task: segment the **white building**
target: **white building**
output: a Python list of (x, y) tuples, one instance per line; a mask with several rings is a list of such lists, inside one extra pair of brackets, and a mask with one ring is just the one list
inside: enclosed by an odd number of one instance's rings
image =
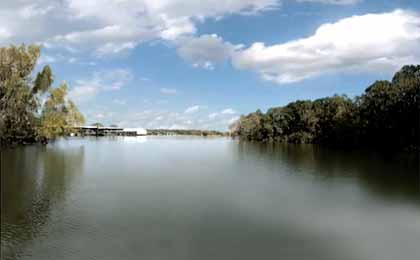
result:
[(142, 136), (147, 135), (147, 130), (143, 128), (124, 128), (123, 130), (123, 134), (124, 133), (128, 135), (133, 135)]

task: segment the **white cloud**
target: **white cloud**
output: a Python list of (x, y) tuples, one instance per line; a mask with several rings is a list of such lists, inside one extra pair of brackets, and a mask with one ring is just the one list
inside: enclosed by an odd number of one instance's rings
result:
[(189, 114), (197, 112), (198, 110), (202, 108), (202, 106), (196, 105), (189, 107), (184, 111), (185, 114)]
[(244, 14), (252, 14), (272, 9), (278, 7), (280, 1), (276, 0), (232, 0), (226, 1), (204, 0), (199, 1), (195, 0), (146, 0), (147, 4), (152, 12), (157, 13), (163, 13), (171, 17), (194, 17), (198, 18), (213, 17), (219, 17), (224, 15), (233, 13)]
[(278, 7), (280, 0), (233, 0), (225, 1), (203, 0), (199, 1), (193, 0), (69, 0), (62, 1), (50, 0), (27, 1), (3, 0), (0, 4), (0, 44), (41, 42), (53, 48), (58, 48), (70, 50), (93, 50), (95, 55), (106, 55), (120, 53), (134, 48), (139, 44), (146, 41), (161, 39), (173, 41), (182, 36), (195, 34), (196, 30), (196, 23), (209, 18), (218, 18), (233, 14), (255, 14)]
[(231, 108), (227, 108), (219, 112), (210, 113), (208, 116), (208, 119), (213, 120), (221, 120), (226, 121), (226, 116), (229, 116), (237, 113), (236, 111)]
[(177, 90), (172, 88), (161, 88), (160, 91), (162, 94), (167, 95), (173, 95), (177, 94)]
[[(231, 56), (234, 49), (239, 47), (226, 42), (216, 35), (208, 35), (196, 36), (196, 24), (208, 19), (219, 19), (232, 14), (249, 15), (275, 9), (281, 6), (282, 0), (231, 0), (227, 1), (205, 0), (91, 0), (66, 0), (62, 1), (50, 0), (25, 1), (3, 0), (0, 4), (0, 44), (41, 42), (48, 48), (64, 50), (71, 53), (87, 51), (96, 56), (116, 55), (130, 51), (143, 42), (162, 39), (174, 42), (181, 57), (197, 67), (213, 70), (216, 63), (223, 62)], [(315, 2), (329, 4), (352, 4), (360, 0), (295, 0), (302, 2)]]
[(101, 89), (96, 86), (91, 86), (87, 84), (84, 84), (80, 82), (77, 85), (70, 90), (69, 95), (70, 98), (78, 102), (86, 101), (87, 100), (95, 96), (99, 93), (100, 90)]
[[(121, 127), (141, 127), (149, 129), (202, 129), (227, 131), (229, 123), (235, 116), (225, 114), (221, 114), (216, 118), (209, 118), (205, 110), (198, 110), (193, 113), (187, 113), (168, 110), (160, 108), (141, 110), (135, 109), (128, 107), (123, 111), (116, 110), (111, 106), (97, 106), (93, 105), (85, 108), (83, 111), (87, 119), (87, 121), (91, 123), (99, 121), (105, 125), (115, 124)], [(207, 108), (204, 105), (203, 108)]]
[(24, 19), (28, 19), (33, 18), (37, 16), (42, 16), (47, 14), (54, 9), (54, 6), (52, 5), (39, 6), (36, 4), (30, 4), (25, 6), (24, 6), (18, 10), (18, 15)]
[(213, 119), (217, 117), (219, 114), (220, 113), (212, 113), (208, 115), (209, 119)]
[(65, 64), (69, 64), (81, 66), (96, 66), (96, 63), (93, 62), (88, 60), (84, 60), (84, 57), (77, 57), (67, 56), (60, 53), (46, 53), (44, 51), (37, 61), (37, 65), (43, 65), (55, 63)]
[(197, 120), (197, 124), (199, 125), (201, 129), (215, 129), (225, 131), (228, 129), (228, 126), (238, 119), (237, 112), (230, 108), (228, 108), (218, 112), (214, 112), (207, 115), (207, 117), (201, 117)]
[(131, 50), (137, 46), (138, 45), (134, 42), (115, 43), (109, 42), (97, 48), (96, 52), (95, 52), (97, 56), (105, 56), (110, 55), (119, 54), (123, 52)]
[(53, 56), (49, 55), (43, 55), (37, 60), (37, 64), (40, 65), (49, 64), (57, 62), (57, 58)]
[[(239, 49), (242, 45), (235, 45), (225, 41), (218, 35), (195, 35), (197, 30), (196, 25), (207, 19), (217, 19), (234, 14), (246, 15), (259, 13), (280, 7), (282, 0), (231, 0), (227, 1), (201, 0), (69, 0), (60, 1), (50, 0), (27, 1), (2, 0), (0, 4), (0, 45), (23, 42), (28, 43), (34, 42), (43, 43), (45, 48), (83, 55), (88, 51), (96, 56), (113, 55), (129, 51), (144, 42), (163, 39), (173, 42), (180, 56), (197, 67), (213, 69), (215, 64), (224, 62), (231, 57), (235, 68), (256, 71), (264, 79), (282, 83), (295, 82), (321, 74), (344, 70), (383, 71), (395, 70), (404, 63), (419, 63), (419, 14), (414, 12), (399, 10), (387, 13), (356, 16), (340, 20), (335, 23), (322, 25), (312, 36), (269, 46), (263, 43), (257, 42), (245, 49)], [(295, 0), (301, 2), (313, 2), (327, 4), (354, 4), (362, 0)]]
[[(100, 120), (103, 123), (107, 125), (115, 123), (119, 126), (124, 127), (143, 127), (149, 129), (205, 129), (226, 131), (230, 123), (234, 120), (238, 118), (236, 115), (216, 113), (218, 117), (210, 117), (203, 108), (207, 108), (204, 106), (199, 106), (200, 108), (193, 108), (192, 107), (193, 113), (185, 113), (185, 111), (178, 112), (160, 108), (143, 110), (130, 110), (129, 106), (126, 111), (116, 111), (109, 107), (97, 107), (89, 108), (86, 114), (88, 122), (95, 122)], [(102, 117), (98, 118), (97, 115), (103, 115)]]
[(4, 40), (11, 37), (12, 36), (12, 32), (11, 34), (8, 29), (0, 27), (0, 44), (3, 38), (3, 40)]
[(163, 19), (166, 29), (160, 32), (160, 36), (164, 39), (169, 40), (176, 40), (179, 36), (184, 35), (192, 34), (196, 32), (196, 29), (194, 24), (189, 17), (184, 17), (176, 19), (169, 19), (166, 15), (162, 15), (161, 18)]
[(240, 117), (238, 116), (234, 116), (236, 117), (230, 117), (232, 118), (228, 119), (227, 124), (228, 122), (228, 126), (232, 124), (238, 120), (239, 120)]
[(187, 37), (183, 38), (178, 41), (179, 48), (177, 50), (177, 54), (185, 60), (193, 64), (194, 67), (199, 67), (207, 69), (213, 69), (215, 63), (220, 63), (230, 58), (235, 50), (241, 47), (241, 45), (235, 46), (228, 42), (224, 42), (223, 39), (215, 34), (210, 35), (203, 35), (199, 37)]
[(114, 69), (105, 71), (95, 72), (87, 79), (83, 79), (77, 80), (73, 88), (69, 91), (69, 96), (73, 99), (80, 102), (85, 101), (95, 96), (99, 93), (105, 91), (115, 91), (120, 89), (126, 84), (133, 79), (133, 75), (129, 70), (123, 69)]
[(221, 110), (221, 114), (236, 114), (236, 111), (231, 108), (226, 108), (228, 109), (224, 109), (222, 112)]
[(193, 114), (189, 114), (187, 115), (182, 113), (167, 111), (161, 111), (145, 110), (140, 112), (128, 113), (124, 112), (123, 114), (119, 115), (114, 115), (117, 120), (119, 120), (118, 125), (125, 127), (142, 127), (150, 129), (187, 129), (198, 128), (196, 117), (199, 115)]
[(237, 52), (233, 58), (233, 65), (239, 69), (253, 70), (259, 73), (263, 79), (281, 83), (288, 83), (300, 81), (304, 79), (325, 73), (348, 70), (369, 71), (394, 71), (406, 63), (420, 63), (420, 15), (414, 12), (399, 10), (387, 13), (375, 14), (368, 14), (360, 16), (354, 16), (320, 26), (312, 36), (276, 45), (267, 46), (263, 43), (254, 43), (251, 47)]

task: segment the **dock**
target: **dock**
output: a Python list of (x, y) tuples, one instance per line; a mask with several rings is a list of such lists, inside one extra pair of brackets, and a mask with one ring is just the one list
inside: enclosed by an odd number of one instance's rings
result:
[(77, 127), (73, 127), (74, 131), (73, 135), (80, 136), (143, 136), (147, 135), (147, 130), (142, 128), (129, 128), (111, 127), (89, 126), (75, 126)]

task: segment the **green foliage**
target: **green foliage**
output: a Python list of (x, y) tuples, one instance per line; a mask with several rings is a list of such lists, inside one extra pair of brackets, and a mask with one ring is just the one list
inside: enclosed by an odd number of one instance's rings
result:
[(69, 100), (68, 99), (67, 111), (68, 109), (67, 120), (67, 124), (70, 126), (79, 126), (85, 124), (86, 121), (83, 115), (76, 106), (73, 101)]
[(210, 130), (204, 130), (184, 129), (147, 129), (148, 136), (149, 135), (180, 135), (201, 136), (224, 136), (227, 134), (222, 132)]
[[(31, 45), (27, 47), (24, 45), (16, 46), (0, 47), (0, 142), (1, 146), (19, 143), (32, 143), (47, 138), (51, 138), (64, 133), (63, 129), (75, 124), (83, 121), (83, 117), (72, 102), (67, 100), (65, 87), (60, 87), (55, 89), (51, 87), (53, 80), (53, 75), (50, 67), (46, 66), (39, 72), (34, 80), (31, 78), (40, 54), (40, 50), (39, 46)], [(48, 93), (47, 100), (43, 108), (39, 100)], [(39, 117), (38, 111), (43, 111), (41, 117)], [(61, 126), (56, 129), (52, 130), (55, 126)], [(47, 128), (51, 130), (46, 131)]]
[(65, 135), (70, 133), (72, 127), (83, 124), (85, 120), (83, 116), (72, 101), (66, 99), (67, 92), (67, 88), (66, 84), (61, 84), (58, 88), (50, 89), (49, 92), (50, 95), (44, 105), (41, 117), (41, 125), (39, 129), (40, 135), (45, 137), (49, 139), (54, 138), (58, 136)]
[(356, 110), (356, 108), (352, 100), (345, 96), (336, 96), (338, 95), (332, 97), (319, 99), (314, 101), (313, 104), (315, 112), (316, 122), (316, 130), (314, 133), (314, 143), (344, 144), (354, 137), (353, 128), (354, 128), (353, 115)]
[(273, 128), (271, 122), (267, 116), (263, 114), (259, 109), (257, 111), (246, 116), (242, 116), (239, 120), (240, 123), (237, 130), (240, 135), (248, 140), (256, 140), (260, 141), (267, 140), (272, 134)]
[(48, 65), (46, 65), (41, 72), (38, 73), (34, 83), (34, 86), (32, 90), (34, 94), (39, 93), (39, 92), (44, 93), (49, 89), (53, 82), (53, 77), (51, 69)]
[(230, 127), (231, 133), (247, 140), (268, 141), (277, 141), (297, 143), (317, 143), (339, 145), (368, 145), (404, 148), (420, 148), (420, 138), (419, 134), (420, 124), (420, 65), (415, 66), (405, 66), (393, 77), (392, 82), (386, 81), (377, 81), (366, 89), (364, 94), (352, 100), (345, 96), (336, 96), (309, 101), (295, 101), (283, 107), (270, 108), (265, 114), (258, 111), (242, 117)]
[(40, 53), (39, 47), (33, 46), (28, 47), (21, 45), (22, 46), (1, 47), (0, 50), (0, 137), (0, 144), (19, 142), (32, 142), (36, 137), (34, 112), (37, 110), (37, 98), (32, 94), (31, 87), (31, 80), (30, 75), (35, 66)]

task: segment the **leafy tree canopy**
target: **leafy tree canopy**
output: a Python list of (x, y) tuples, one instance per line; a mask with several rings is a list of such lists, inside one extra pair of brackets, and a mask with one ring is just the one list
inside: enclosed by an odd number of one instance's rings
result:
[[(72, 101), (67, 98), (67, 87), (63, 84), (56, 88), (52, 88), (53, 80), (53, 74), (51, 68), (47, 65), (41, 71), (36, 74), (35, 79), (32, 78), (37, 61), (40, 56), (40, 47), (35, 45), (25, 46), (26, 45), (12, 46), (0, 48), (0, 142), (1, 146), (19, 143), (30, 143), (56, 137), (66, 133), (70, 127), (84, 122), (83, 116)], [(40, 102), (41, 98), (47, 101), (43, 104)]]
[(279, 141), (297, 143), (317, 143), (338, 145), (390, 147), (420, 149), (420, 121), (420, 65), (405, 66), (393, 77), (392, 81), (377, 81), (367, 88), (362, 95), (351, 99), (346, 96), (336, 96), (323, 98), (312, 101), (308, 100), (292, 102), (283, 107), (270, 108), (265, 114), (260, 111), (243, 116), (230, 127), (232, 134), (248, 140), (265, 141)]

